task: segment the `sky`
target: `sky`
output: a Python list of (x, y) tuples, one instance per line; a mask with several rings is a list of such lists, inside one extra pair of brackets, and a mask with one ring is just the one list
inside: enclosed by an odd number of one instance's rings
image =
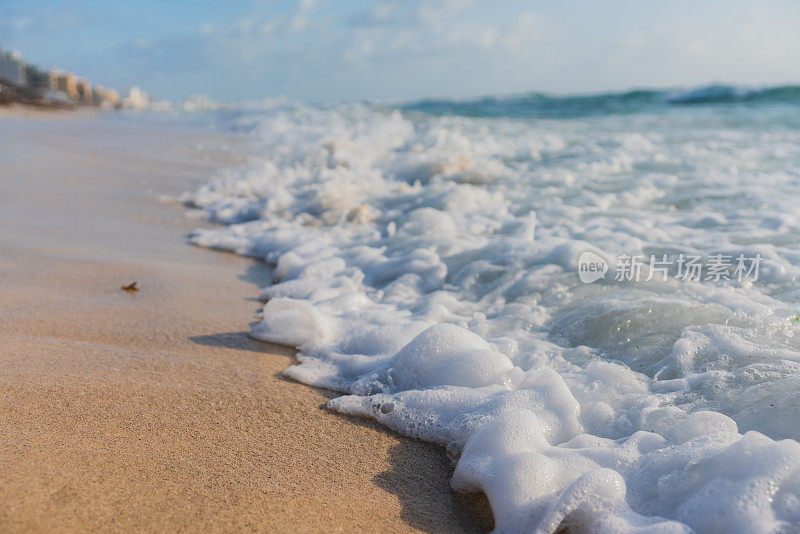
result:
[(715, 82), (761, 86), (800, 82), (800, 2), (793, 0), (672, 0), (668, 1), (592, 0), (374, 0), (1, 0), (0, 5), (0, 43), (4, 50), (18, 49), (29, 63), (70, 70), (97, 83), (121, 89), (137, 84), (156, 97), (177, 100), (196, 93), (218, 100), (255, 100), (278, 95), (309, 102), (368, 100), (392, 101), (447, 97), (452, 98), (532, 92), (583, 93), (646, 87), (696, 86)]

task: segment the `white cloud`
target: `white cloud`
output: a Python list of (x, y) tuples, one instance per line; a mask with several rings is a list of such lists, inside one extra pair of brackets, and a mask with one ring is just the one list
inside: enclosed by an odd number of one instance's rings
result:
[(322, 5), (318, 0), (299, 0), (294, 13), (288, 23), (288, 29), (291, 31), (300, 31), (307, 27), (309, 16)]
[(783, 11), (769, 11), (755, 6), (746, 9), (724, 13), (711, 20), (698, 18), (687, 15), (644, 29), (633, 30), (624, 36), (617, 49), (609, 58), (609, 66), (621, 76), (631, 77), (631, 69), (645, 84), (664, 85), (718, 81), (740, 83), (778, 83), (800, 78), (800, 65), (791, 51), (800, 50), (800, 34), (797, 30), (796, 18), (787, 16)]
[(416, 20), (423, 25), (436, 23), (451, 17), (463, 11), (467, 8), (474, 4), (474, 0), (429, 0), (420, 2), (416, 12)]
[(544, 17), (531, 13), (523, 13), (501, 23), (484, 21), (469, 9), (477, 4), (472, 0), (431, 0), (416, 3), (411, 12), (403, 12), (397, 2), (389, 1), (378, 4), (369, 11), (356, 17), (356, 27), (346, 38), (342, 56), (348, 64), (364, 68), (376, 61), (385, 61), (389, 59), (402, 62), (412, 57), (478, 53), (490, 56), (511, 53), (528, 54), (547, 34), (548, 22)]
[(512, 52), (521, 52), (534, 46), (546, 39), (552, 37), (552, 25), (550, 21), (544, 17), (531, 13), (523, 13), (518, 16), (516, 21), (502, 34), (499, 40), (499, 45), (505, 50)]
[[(194, 31), (187, 33), (183, 27), (134, 46), (134, 36), (118, 44), (118, 57), (105, 60), (102, 65), (125, 65), (124, 75), (147, 83), (147, 76), (163, 85), (152, 90), (171, 96), (188, 87), (207, 86), (219, 97), (257, 97), (272, 93), (286, 93), (300, 99), (323, 100), (374, 98), (416, 98), (424, 96), (466, 96), (539, 90), (564, 92), (613, 90), (639, 86), (691, 85), (715, 81), (739, 83), (775, 83), (800, 79), (800, 66), (791, 53), (800, 47), (800, 35), (794, 24), (800, 17), (800, 4), (787, 0), (764, 0), (757, 5), (741, 0), (709, 0), (696, 5), (689, 0), (674, 0), (670, 4), (611, 0), (602, 4), (586, 1), (567, 6), (555, 3), (537, 3), (535, 13), (524, 0), (389, 0), (352, 4), (330, 0), (247, 0), (254, 6), (249, 14), (240, 8), (235, 17), (204, 24), (196, 18)], [(29, 24), (27, 7), (6, 16), (4, 26)]]
[(250, 13), (226, 25), (213, 25), (205, 22), (201, 27), (201, 35), (219, 40), (223, 46), (227, 40), (256, 39), (275, 34), (298, 33), (309, 29), (310, 22), (313, 14), (325, 5), (320, 0), (298, 0), (294, 10), (290, 15), (282, 14), (264, 14), (260, 11)]
[(391, 20), (401, 3), (396, 0), (390, 0), (388, 1), (380, 2), (374, 5), (373, 7), (368, 13), (364, 20), (367, 21), (371, 21), (374, 23), (383, 23)]

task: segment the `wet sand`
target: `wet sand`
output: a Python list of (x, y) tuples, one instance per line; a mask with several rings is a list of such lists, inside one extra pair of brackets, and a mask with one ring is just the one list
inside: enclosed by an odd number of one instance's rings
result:
[[(260, 304), (253, 298), (272, 275), (260, 262), (186, 245), (186, 234), (204, 222), (187, 218), (179, 205), (156, 201), (156, 195), (175, 195), (207, 180), (214, 170), (239, 158), (224, 149), (224, 140), (191, 133), (171, 125), (100, 114), (0, 115), (0, 424), (0, 531), (370, 531), (470, 531), (487, 529), (491, 523), (484, 498), (454, 494), (447, 484), (453, 468), (441, 448), (388, 433), (370, 421), (341, 417), (322, 408), (331, 394), (283, 379), (279, 373), (291, 363), (292, 350), (249, 339), (244, 331)], [(128, 294), (119, 287), (135, 279), (142, 290)]]

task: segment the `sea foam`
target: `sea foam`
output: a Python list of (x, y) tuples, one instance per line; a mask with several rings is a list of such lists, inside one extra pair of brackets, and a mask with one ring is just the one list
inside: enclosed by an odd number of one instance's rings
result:
[[(262, 258), (274, 267), (275, 283), (263, 289), (263, 320), (252, 329), (253, 337), (297, 347), (299, 363), (286, 370), (287, 377), (344, 393), (327, 404), (332, 410), (370, 417), (403, 434), (441, 444), (456, 462), (452, 485), (456, 491), (483, 491), (488, 496), (499, 532), (553, 532), (562, 526), (597, 532), (784, 532), (800, 526), (800, 342), (793, 318), (800, 299), (800, 109), (685, 108), (557, 119), (473, 118), (355, 105), (321, 108), (279, 101), (235, 116), (234, 126), (260, 144), (260, 157), (199, 189), (187, 199), (225, 227), (196, 231), (192, 242)], [(595, 284), (582, 284), (577, 275), (578, 257), (587, 250), (605, 258), (621, 255), (761, 255), (758, 280), (684, 281), (671, 277), (631, 282), (613, 280), (613, 272)]]

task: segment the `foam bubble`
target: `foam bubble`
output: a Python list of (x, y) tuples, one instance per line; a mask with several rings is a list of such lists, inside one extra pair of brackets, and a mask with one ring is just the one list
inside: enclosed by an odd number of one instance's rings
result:
[[(542, 121), (408, 115), (361, 105), (316, 108), (278, 101), (238, 118), (262, 146), (261, 159), (228, 172), (186, 199), (226, 227), (196, 231), (193, 242), (263, 258), (273, 266), (277, 283), (263, 289), (264, 316), (251, 332), (255, 337), (299, 347), (298, 363), (286, 371), (288, 377), (345, 393), (328, 404), (334, 410), (371, 417), (396, 431), (443, 445), (457, 462), (452, 484), (457, 491), (483, 491), (488, 495), (499, 531), (553, 532), (565, 526), (600, 532), (764, 532), (794, 529), (800, 522), (800, 338), (791, 319), (800, 301), (798, 249), (800, 136), (795, 109), (778, 116), (746, 108), (695, 113), (689, 108), (663, 113)], [(577, 276), (577, 260), (585, 250), (606, 259), (621, 254), (761, 255), (764, 259), (758, 280), (615, 282), (611, 275), (586, 285)]]

